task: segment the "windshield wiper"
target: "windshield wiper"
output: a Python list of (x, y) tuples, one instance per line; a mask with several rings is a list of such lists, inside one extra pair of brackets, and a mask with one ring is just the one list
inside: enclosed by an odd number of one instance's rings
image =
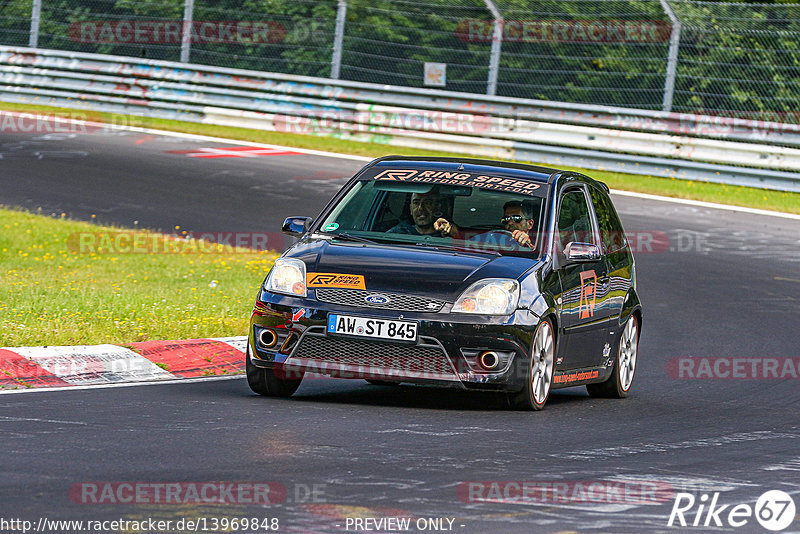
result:
[(354, 235), (347, 233), (340, 233), (336, 234), (330, 233), (326, 233), (326, 235), (331, 235), (335, 239), (339, 239), (345, 241), (361, 242), (364, 243), (377, 244), (377, 242), (366, 238)]
[(418, 242), (414, 245), (419, 246), (427, 247), (439, 250), (448, 250), (460, 252), (476, 253), (485, 254), (490, 254), (498, 256), (502, 256), (502, 254), (496, 251), (490, 250), (470, 249), (472, 248), (461, 247), (450, 245), (445, 245), (426, 242)]

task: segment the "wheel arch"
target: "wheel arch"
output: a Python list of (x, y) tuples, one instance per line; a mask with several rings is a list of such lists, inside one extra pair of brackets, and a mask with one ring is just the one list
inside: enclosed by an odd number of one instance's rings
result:
[(642, 335), (641, 334), (642, 322), (642, 315), (641, 306), (640, 306), (633, 310), (632, 315), (636, 318), (638, 330), (638, 336)]
[(626, 295), (620, 314), (618, 321), (618, 326), (622, 327), (631, 315), (635, 316), (639, 327), (639, 331), (641, 331), (642, 325), (642, 307), (638, 295), (632, 287)]
[(549, 319), (551, 323), (553, 335), (554, 336), (555, 348), (554, 357), (558, 358), (559, 341), (561, 337), (559, 330), (559, 323), (557, 311), (554, 308), (549, 310), (543, 314), (541, 320)]

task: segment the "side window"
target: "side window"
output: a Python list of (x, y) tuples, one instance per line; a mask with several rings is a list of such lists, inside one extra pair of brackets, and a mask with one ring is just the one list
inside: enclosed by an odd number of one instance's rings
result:
[[(363, 229), (367, 215), (368, 215), (375, 198), (375, 194), (371, 187), (364, 187), (368, 182), (361, 181), (356, 184), (345, 196), (328, 216), (324, 222), (322, 228), (331, 223), (335, 223), (344, 231), (348, 231), (356, 229)], [(347, 205), (347, 210), (342, 209)]]
[(610, 199), (606, 194), (590, 186), (590, 192), (594, 206), (604, 250), (608, 253), (612, 253), (621, 250), (627, 246), (627, 242), (624, 231), (616, 211)]
[(409, 219), (407, 204), (407, 194), (395, 192), (385, 192), (379, 200), (381, 200), (371, 225), (366, 230), (378, 232), (384, 232), (398, 224), (403, 219)]
[(566, 246), (569, 242), (574, 242), (589, 243), (598, 245), (592, 228), (590, 212), (585, 196), (582, 190), (576, 189), (568, 192), (562, 195), (560, 205), (558, 217), (558, 226), (560, 245), (560, 251), (563, 251)]

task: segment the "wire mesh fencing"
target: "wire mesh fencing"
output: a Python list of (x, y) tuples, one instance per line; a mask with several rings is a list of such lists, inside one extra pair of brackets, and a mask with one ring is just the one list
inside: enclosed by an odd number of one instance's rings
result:
[(482, 43), (472, 43), (464, 37), (464, 24), (470, 20), (486, 20), (492, 17), (482, 0), (421, 0), (356, 0), (348, 3), (348, 18), (344, 36), (342, 66), (342, 78), (366, 82), (423, 87), (425, 63), (446, 63), (445, 88), (449, 90), (485, 94), (490, 60), (490, 50)]
[(8, 1), (0, 2), (0, 44), (16, 46), (24, 46), (29, 44), (31, 31), (32, 19), (32, 0), (24, 0), (22, 1)]
[(800, 5), (682, 0), (304, 0), (0, 0), (0, 44), (140, 57), (412, 87), (434, 87), (454, 91), (587, 104), (711, 114), (799, 124), (795, 104), (800, 98)]
[(636, 2), (605, 0), (522, 2), (518, 0), (499, 0), (498, 5), (505, 21), (505, 27), (500, 64), (499, 94), (518, 97), (655, 109), (661, 106), (664, 88), (670, 34), (669, 21), (657, 0)]
[(683, 1), (672, 0), (670, 4), (681, 21), (682, 27), (677, 69), (674, 110), (687, 112), (702, 111), (760, 120), (797, 124), (800, 120), (797, 104), (800, 100), (800, 4), (753, 4)]

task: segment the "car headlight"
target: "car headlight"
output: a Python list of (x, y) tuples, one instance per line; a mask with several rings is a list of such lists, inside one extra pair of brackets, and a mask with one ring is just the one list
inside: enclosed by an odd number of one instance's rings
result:
[(490, 315), (509, 315), (516, 309), (519, 299), (519, 283), (512, 279), (488, 278), (477, 282), (471, 285), (456, 301), (452, 311), (456, 313), (468, 313)]
[(303, 297), (307, 297), (306, 276), (306, 268), (304, 262), (298, 259), (286, 258), (280, 258), (275, 261), (273, 269), (264, 284), (264, 290), (273, 292), (286, 294)]

